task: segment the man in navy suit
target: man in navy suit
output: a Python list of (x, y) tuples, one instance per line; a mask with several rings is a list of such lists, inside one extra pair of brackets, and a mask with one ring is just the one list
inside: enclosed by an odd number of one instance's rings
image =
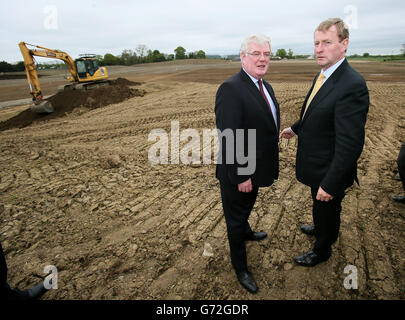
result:
[(315, 31), (314, 37), (315, 55), (318, 63), (322, 68), (315, 78), (311, 89), (308, 93), (301, 111), (300, 119), (289, 128), (283, 130), (279, 138), (289, 138), (298, 135), (298, 145), (296, 159), (296, 176), (299, 181), (310, 187), (313, 200), (313, 218), (314, 226), (305, 225), (301, 227), (302, 232), (316, 237), (314, 248), (308, 252), (295, 258), (296, 263), (304, 266), (311, 267), (329, 259), (332, 251), (331, 246), (337, 240), (340, 226), (341, 203), (345, 195), (345, 189), (357, 181), (357, 161), (362, 151), (364, 143), (366, 119), (369, 107), (369, 93), (364, 79), (347, 62), (345, 55), (349, 41), (349, 32), (347, 27), (340, 18), (332, 18), (321, 23)]
[(280, 122), (280, 114), (279, 107), (272, 88), (268, 82), (262, 80), (268, 69), (271, 51), (269, 38), (262, 35), (252, 35), (244, 40), (241, 46), (240, 54), (242, 63), (242, 70), (222, 84), (217, 91), (215, 105), (216, 125), (219, 132), (220, 152), (215, 176), (219, 179), (223, 207), (226, 223), (232, 263), (238, 279), (242, 286), (252, 293), (256, 293), (258, 288), (248, 268), (245, 241), (260, 241), (267, 237), (267, 232), (253, 232), (249, 224), (248, 219), (257, 197), (259, 187), (270, 186), (278, 176), (278, 141)]

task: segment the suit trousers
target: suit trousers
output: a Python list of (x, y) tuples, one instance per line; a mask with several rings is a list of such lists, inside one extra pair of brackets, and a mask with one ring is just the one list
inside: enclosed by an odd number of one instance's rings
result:
[(331, 254), (331, 247), (338, 237), (340, 225), (340, 221), (341, 203), (345, 195), (337, 196), (330, 201), (326, 202), (317, 200), (316, 197), (319, 187), (315, 188), (311, 188), (311, 193), (313, 200), (313, 217), (316, 241), (313, 251), (319, 255), (325, 257), (329, 257)]
[(244, 271), (248, 271), (247, 262), (247, 258), (245, 242), (246, 239), (253, 234), (248, 221), (251, 211), (255, 203), (258, 192), (258, 187), (254, 187), (250, 193), (238, 192), (238, 185), (231, 185), (220, 183), (221, 194), (223, 207), (227, 228), (227, 232), (230, 249), (231, 261), (234, 268), (237, 274)]
[(405, 142), (403, 142), (401, 146), (401, 147), (397, 161), (398, 169), (399, 173), (403, 186), (404, 192), (405, 190)]

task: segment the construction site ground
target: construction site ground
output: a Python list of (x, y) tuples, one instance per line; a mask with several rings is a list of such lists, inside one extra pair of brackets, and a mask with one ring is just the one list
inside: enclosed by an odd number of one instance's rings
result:
[[(405, 140), (405, 63), (351, 62), (352, 66), (365, 77), (370, 93), (370, 108), (367, 120), (365, 146), (359, 162), (359, 184), (349, 188), (343, 203), (339, 240), (333, 245), (333, 255), (328, 261), (311, 269), (295, 265), (292, 259), (312, 248), (314, 239), (301, 233), (300, 225), (312, 223), (312, 202), (309, 188), (299, 183), (295, 177), (296, 138), (280, 141), (280, 178), (271, 187), (261, 188), (249, 221), (253, 229), (266, 231), (269, 237), (261, 242), (247, 242), (248, 264), (259, 286), (259, 292), (253, 296), (240, 286), (231, 267), (227, 237), (218, 182), (215, 177), (215, 164), (172, 164), (169, 152), (169, 164), (151, 164), (148, 158), (149, 149), (156, 142), (147, 140), (152, 129), (164, 129), (170, 136), (172, 121), (178, 121), (181, 131), (190, 128), (197, 129), (201, 137), (201, 150), (212, 147), (202, 142), (203, 129), (215, 129), (214, 101), (216, 91), (221, 82), (240, 70), (240, 63), (217, 60), (188, 60), (143, 65), (107, 67), (111, 79), (124, 78), (129, 81), (123, 85), (142, 93), (125, 96), (125, 101), (97, 105), (94, 101), (71, 106), (66, 112), (23, 125), (3, 125), (29, 109), (28, 103), (16, 107), (14, 102), (31, 98), (25, 78), (0, 79), (0, 101), (2, 106), (15, 105), (0, 109), (0, 238), (8, 264), (8, 282), (12, 287), (27, 288), (46, 276), (44, 268), (51, 264), (58, 269), (58, 288), (47, 293), (42, 299), (247, 299), (405, 299), (405, 205), (392, 201), (391, 196), (404, 194), (401, 183), (394, 179), (401, 142)], [(287, 127), (297, 120), (304, 99), (319, 68), (315, 61), (271, 61), (266, 79), (272, 84), (281, 109), (281, 128)], [(59, 85), (66, 83), (64, 71), (40, 71), (43, 95), (54, 95)], [(356, 269), (358, 289), (347, 289), (344, 282)]]

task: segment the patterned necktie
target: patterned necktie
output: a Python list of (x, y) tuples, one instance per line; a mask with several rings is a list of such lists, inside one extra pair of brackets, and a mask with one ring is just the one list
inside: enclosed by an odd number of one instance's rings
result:
[(265, 94), (263, 88), (262, 81), (260, 78), (258, 81), (259, 86), (260, 90), (260, 91), (266, 102), (268, 106), (273, 117), (274, 123), (275, 121), (276, 129), (277, 127), (277, 123), (275, 117), (271, 108), (271, 106)]
[(258, 81), (259, 86), (260, 90), (260, 91), (266, 102), (269, 107), (270, 107), (270, 104), (265, 94), (263, 88), (262, 81), (260, 78)]
[(307, 101), (306, 107), (304, 112), (302, 118), (304, 118), (304, 116), (311, 102), (316, 94), (319, 90), (321, 88), (324, 77), (325, 77), (323, 73), (321, 73), (318, 77), (317, 81), (316, 82), (309, 98)]

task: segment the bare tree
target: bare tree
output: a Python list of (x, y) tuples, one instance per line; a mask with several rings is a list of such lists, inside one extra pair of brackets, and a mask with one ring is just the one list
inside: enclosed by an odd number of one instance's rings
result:
[(144, 57), (148, 49), (146, 45), (141, 44), (136, 46), (135, 50), (139, 57)]

